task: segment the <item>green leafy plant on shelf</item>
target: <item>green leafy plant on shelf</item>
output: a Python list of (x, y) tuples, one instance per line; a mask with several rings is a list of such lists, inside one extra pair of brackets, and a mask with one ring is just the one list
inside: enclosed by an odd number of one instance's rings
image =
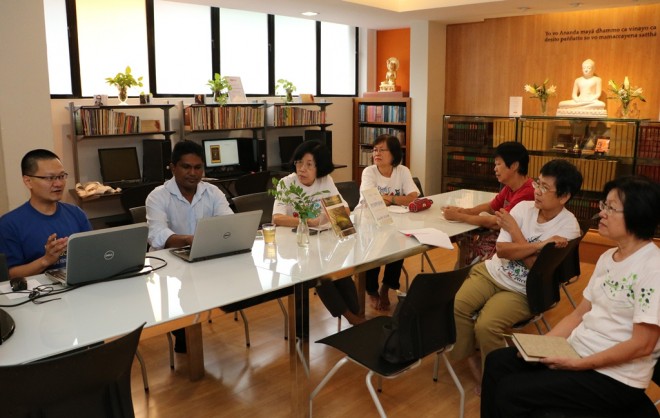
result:
[(118, 98), (121, 103), (125, 103), (128, 97), (128, 88), (135, 86), (143, 87), (143, 82), (142, 84), (143, 77), (141, 76), (136, 79), (133, 75), (131, 71), (131, 67), (127, 66), (124, 73), (120, 72), (113, 77), (107, 77), (106, 82), (110, 85), (114, 86), (118, 88)]
[(214, 102), (223, 105), (227, 103), (228, 93), (232, 88), (229, 82), (226, 77), (221, 76), (219, 73), (215, 73), (212, 79), (208, 80), (207, 84), (213, 92), (214, 98)]
[(295, 86), (292, 82), (285, 79), (278, 79), (277, 82), (276, 86), (276, 90), (280, 90), (280, 89), (285, 91), (285, 95), (284, 99), (285, 103), (289, 103), (293, 101), (293, 98), (292, 93), (297, 90)]

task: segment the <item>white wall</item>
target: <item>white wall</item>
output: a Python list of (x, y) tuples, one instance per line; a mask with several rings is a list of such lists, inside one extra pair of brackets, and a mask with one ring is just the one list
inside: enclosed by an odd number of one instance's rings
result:
[(45, 34), (43, 0), (1, 0), (0, 6), (0, 155), (2, 166), (0, 173), (0, 214), (14, 208), (25, 202), (29, 195), (21, 180), (20, 167), (20, 160), (27, 151), (37, 148), (47, 148), (58, 152), (58, 147), (54, 146), (51, 125), (50, 99)]

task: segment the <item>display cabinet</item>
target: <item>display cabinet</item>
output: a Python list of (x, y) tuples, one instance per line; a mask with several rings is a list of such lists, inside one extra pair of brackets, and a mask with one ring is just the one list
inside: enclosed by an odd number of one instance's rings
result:
[(494, 149), (502, 142), (516, 140), (516, 119), (482, 116), (445, 115), (444, 119), (443, 136), (443, 169), (442, 188), (443, 192), (464, 188), (471, 189), (497, 192), (500, 188), (494, 173)]
[(411, 98), (363, 98), (354, 100), (354, 114), (353, 155), (353, 179), (360, 184), (362, 172), (366, 166), (372, 164), (372, 156), (373, 142), (379, 135), (386, 134), (392, 135), (398, 138), (403, 152), (402, 165), (410, 166), (411, 111)]
[(592, 227), (597, 227), (597, 221), (591, 218), (598, 213), (598, 200), (602, 199), (602, 191), (605, 183), (619, 176), (637, 173), (660, 181), (660, 123), (637, 119), (583, 118), (568, 117), (522, 116), (518, 118), (507, 118), (446, 115), (444, 119), (443, 156), (446, 163), (443, 170), (443, 192), (459, 188), (471, 188), (479, 190), (497, 190), (498, 185), (492, 171), (493, 148), (504, 140), (514, 140), (522, 143), (529, 150), (530, 158), (528, 174), (535, 178), (544, 164), (552, 159), (561, 158), (572, 162), (584, 176), (581, 192), (566, 205), (580, 221), (591, 222)]

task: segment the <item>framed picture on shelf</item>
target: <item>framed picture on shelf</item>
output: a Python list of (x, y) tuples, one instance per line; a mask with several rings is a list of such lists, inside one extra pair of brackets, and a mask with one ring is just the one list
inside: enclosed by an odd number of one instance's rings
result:
[(598, 153), (607, 154), (609, 150), (609, 146), (610, 140), (609, 138), (599, 138), (596, 143), (595, 152)]

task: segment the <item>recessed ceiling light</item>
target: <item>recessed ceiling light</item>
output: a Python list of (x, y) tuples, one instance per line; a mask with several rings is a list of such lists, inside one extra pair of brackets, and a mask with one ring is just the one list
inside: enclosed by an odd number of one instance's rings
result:
[(303, 12), (302, 15), (307, 16), (316, 16), (320, 13), (317, 12), (309, 11), (305, 12)]

